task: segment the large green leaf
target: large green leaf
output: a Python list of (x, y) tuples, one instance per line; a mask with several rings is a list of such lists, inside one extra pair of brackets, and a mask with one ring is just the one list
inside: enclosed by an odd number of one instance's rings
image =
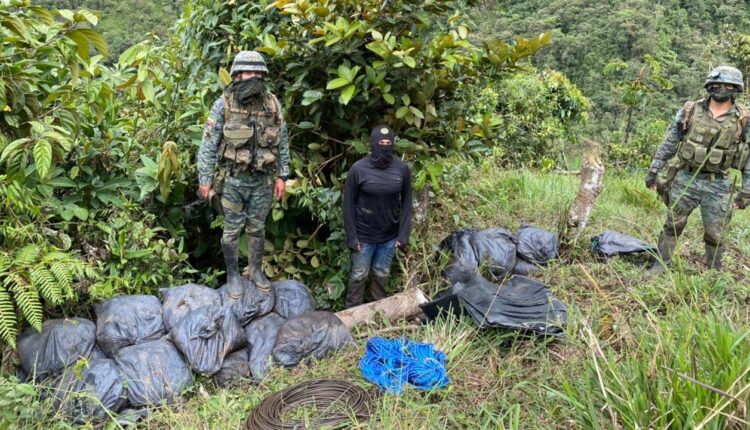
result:
[(45, 140), (39, 140), (35, 145), (33, 150), (35, 165), (39, 178), (46, 178), (50, 170), (52, 163), (52, 148), (50, 143)]

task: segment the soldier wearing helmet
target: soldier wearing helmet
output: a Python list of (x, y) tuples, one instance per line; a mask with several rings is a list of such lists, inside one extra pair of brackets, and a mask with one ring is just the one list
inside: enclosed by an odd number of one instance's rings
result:
[[(703, 84), (709, 95), (701, 100), (687, 102), (677, 113), (665, 139), (656, 152), (645, 181), (648, 188), (657, 189), (668, 206), (666, 220), (658, 241), (659, 258), (651, 265), (650, 273), (660, 273), (671, 259), (676, 245), (676, 240), (685, 228), (689, 215), (695, 208), (700, 207), (704, 231), (705, 259), (709, 268), (720, 269), (722, 264), (723, 232), (731, 217), (733, 187), (727, 175), (730, 168), (741, 170), (743, 178), (742, 188), (733, 204), (734, 208), (744, 209), (750, 202), (750, 164), (747, 157), (750, 153), (747, 108), (734, 100), (745, 90), (742, 73), (734, 67), (720, 66), (710, 72)], [(658, 177), (659, 173), (669, 163), (667, 180)]]
[(224, 227), (221, 244), (227, 267), (227, 292), (232, 299), (240, 299), (244, 291), (239, 272), (239, 239), (242, 229), (245, 229), (248, 242), (248, 266), (250, 279), (260, 291), (270, 291), (271, 285), (262, 270), (265, 220), (271, 208), (274, 196), (279, 200), (283, 195), (288, 174), (289, 150), (287, 130), (283, 115), (283, 110), (276, 96), (267, 91), (264, 83), (269, 71), (262, 55), (254, 51), (242, 51), (236, 55), (231, 68), (232, 82), (212, 106), (205, 124), (202, 141), (197, 158), (200, 196), (210, 201), (214, 195), (220, 195), (220, 201), (224, 216)]

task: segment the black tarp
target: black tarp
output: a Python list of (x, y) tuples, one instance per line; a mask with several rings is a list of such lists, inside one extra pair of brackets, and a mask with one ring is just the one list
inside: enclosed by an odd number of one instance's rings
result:
[(495, 227), (482, 230), (473, 235), (471, 239), (472, 248), (474, 249), (476, 259), (480, 265), (484, 265), (495, 278), (502, 278), (512, 272), (516, 262), (516, 254), (517, 240), (511, 232), (503, 228), (499, 228)]
[(285, 280), (272, 283), (272, 287), (275, 298), (274, 312), (287, 319), (295, 317), (316, 309), (314, 300), (310, 291), (303, 283), (295, 280)]
[(539, 265), (545, 265), (550, 261), (558, 257), (558, 242), (555, 235), (543, 229), (527, 225), (522, 225), (517, 235), (518, 242), (517, 251), (519, 257), (527, 262)]
[(567, 318), (566, 306), (557, 298), (553, 295), (543, 283), (530, 278), (519, 275), (515, 275), (501, 285), (495, 284), (483, 278), (476, 278), (457, 293), (458, 297), (463, 308), (477, 323), (481, 327), (497, 327), (509, 329), (517, 329), (545, 335), (561, 336), (564, 332), (562, 328)]
[(655, 246), (634, 237), (617, 232), (609, 230), (591, 238), (592, 244), (592, 250), (596, 253), (607, 257), (621, 255), (646, 252), (656, 252)]
[(258, 289), (255, 284), (245, 277), (241, 277), (241, 281), (243, 289), (243, 295), (238, 299), (231, 298), (228, 294), (226, 285), (222, 286), (218, 291), (225, 306), (230, 308), (242, 326), (249, 324), (253, 319), (267, 314), (271, 312), (275, 305), (275, 298), (273, 292), (264, 292)]
[(244, 329), (249, 346), (249, 364), (252, 375), (255, 379), (260, 380), (266, 375), (279, 329), (287, 320), (274, 312), (255, 320)]

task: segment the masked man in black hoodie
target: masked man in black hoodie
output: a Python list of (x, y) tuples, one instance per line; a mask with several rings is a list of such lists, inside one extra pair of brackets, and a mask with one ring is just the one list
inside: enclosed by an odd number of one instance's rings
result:
[(406, 247), (410, 228), (412, 204), (411, 170), (404, 162), (394, 155), (394, 131), (386, 125), (379, 125), (372, 130), (370, 138), (371, 154), (355, 163), (350, 169), (347, 176), (344, 193), (344, 220), (348, 246), (352, 252), (352, 266), (345, 303), (347, 308), (362, 304), (364, 299), (364, 287), (372, 267), (370, 290), (373, 301), (386, 297), (386, 285), (392, 261), (397, 249)]

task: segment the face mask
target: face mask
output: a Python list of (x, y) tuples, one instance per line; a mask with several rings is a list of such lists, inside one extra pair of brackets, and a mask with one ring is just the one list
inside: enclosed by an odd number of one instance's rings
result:
[(371, 160), (374, 166), (382, 169), (388, 167), (391, 163), (393, 159), (394, 151), (393, 145), (380, 145), (376, 143), (372, 145)]
[(721, 86), (719, 87), (709, 87), (709, 93), (711, 94), (711, 98), (718, 103), (722, 103), (728, 101), (737, 95), (737, 89), (729, 89)]
[(262, 95), (265, 91), (265, 87), (264, 80), (260, 78), (256, 77), (241, 81), (237, 81), (232, 84), (232, 90), (234, 93), (236, 98), (240, 103), (241, 105), (245, 106), (257, 99), (257, 95)]

